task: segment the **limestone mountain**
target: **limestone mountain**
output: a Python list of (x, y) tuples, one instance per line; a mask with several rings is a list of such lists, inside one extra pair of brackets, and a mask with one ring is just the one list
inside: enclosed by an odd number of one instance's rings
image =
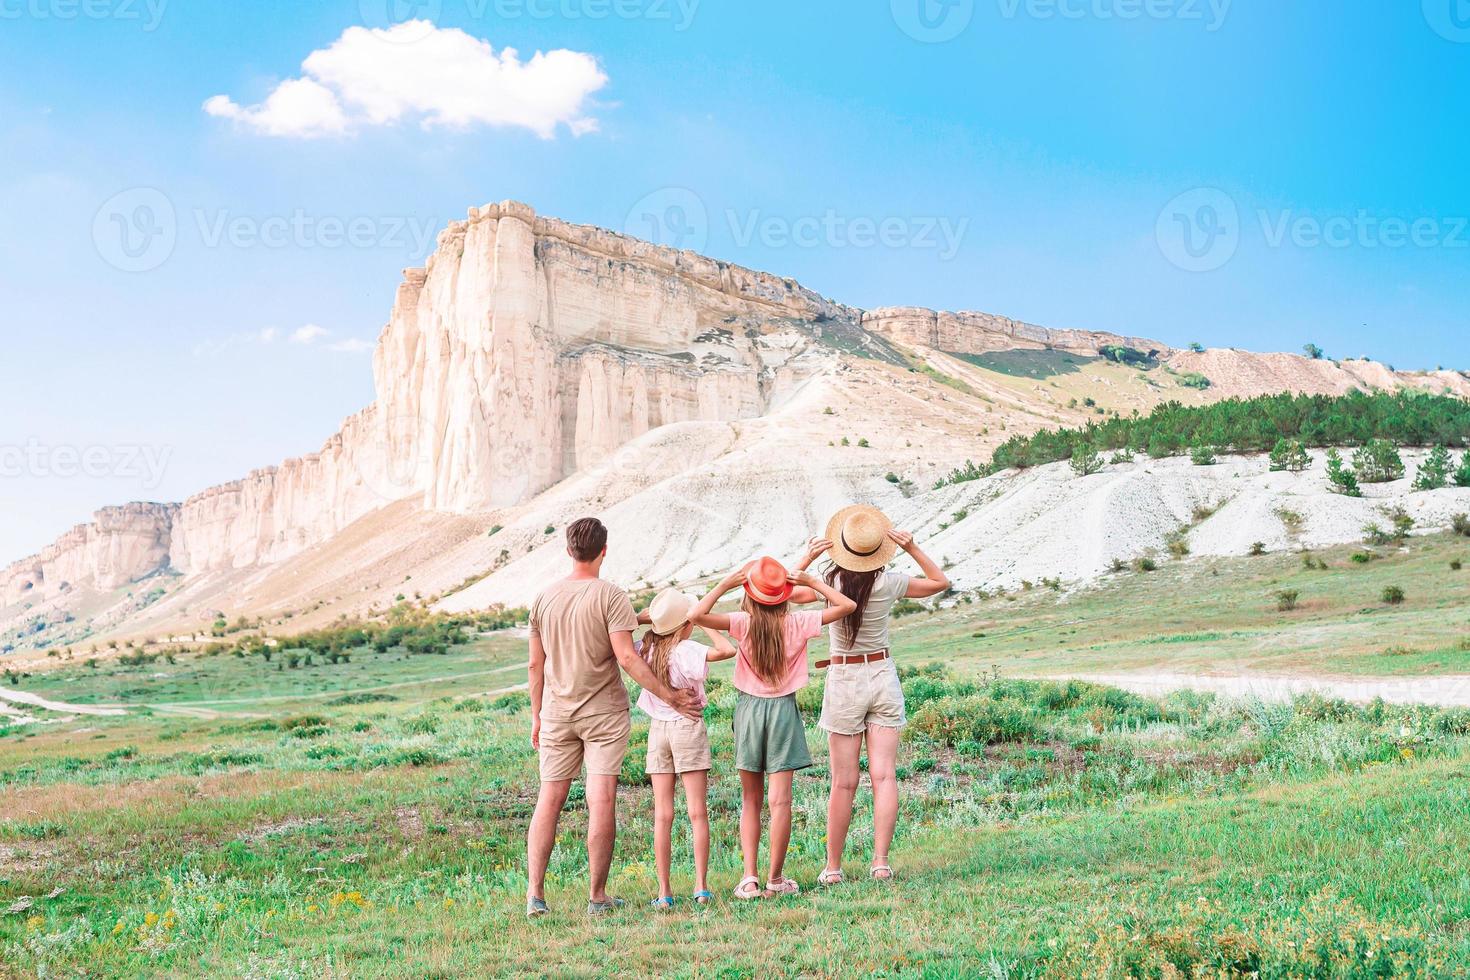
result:
[[(826, 299), (789, 279), (535, 214), (528, 205), (508, 202), (475, 209), (443, 231), (424, 269), (407, 269), (372, 359), (377, 398), (312, 453), (174, 503), (136, 503), (104, 509), (45, 549), (0, 571), (0, 645), (22, 651), (95, 642), (109, 637), (195, 633), (221, 616), (259, 618), (300, 627), (386, 607), (402, 597), (437, 598), (444, 607), (524, 601), (562, 560), (559, 528), (584, 512), (601, 514), (614, 532), (607, 573), (627, 585), (698, 578), (761, 550), (790, 553), (842, 502), (869, 499), (916, 520), (950, 504), (955, 494), (927, 490), (937, 477), (967, 459), (981, 459), (1007, 437), (1177, 400), (1194, 405), (1237, 394), (1413, 387), (1470, 396), (1470, 380), (1458, 372), (1396, 372), (1379, 364), (1227, 350), (1183, 351), (1152, 340), (1109, 333), (1049, 329), (984, 313), (902, 308), (861, 310)], [(1005, 574), (999, 566), (975, 565), (968, 586)], [(1089, 574), (1062, 561), (1050, 574)]]

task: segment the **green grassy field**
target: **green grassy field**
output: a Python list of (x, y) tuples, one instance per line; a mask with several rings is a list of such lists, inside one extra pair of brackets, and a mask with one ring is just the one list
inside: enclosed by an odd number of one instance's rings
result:
[[(1041, 588), (897, 620), (895, 636), (912, 715), (899, 760), (904, 796), (894, 884), (861, 881), (818, 893), (825, 814), (825, 744), (809, 729), (817, 765), (797, 778), (791, 870), (807, 894), (743, 906), (724, 898), (739, 876), (727, 664), (711, 691), (715, 906), (656, 915), (641, 907), (653, 894), (649, 792), (640, 775), (646, 725), (635, 724), (611, 888), (631, 906), (596, 923), (581, 916), (584, 818), (575, 788), (552, 867), (551, 918), (525, 922), (523, 836), (536, 788), (520, 669), (525, 642), (507, 631), (432, 655), (356, 650), (350, 663), (288, 669), (226, 654), (133, 666), (68, 664), (21, 679), (20, 689), (75, 703), (129, 704), (125, 717), (44, 716), (0, 734), (0, 976), (405, 976), (650, 974), (676, 976), (839, 975), (936, 976), (1446, 976), (1470, 969), (1470, 710), (1346, 705), (1311, 696), (1283, 706), (1182, 692), (1157, 701), (1098, 686), (1018, 680), (1020, 674), (1145, 667), (1424, 673), (1465, 669), (1466, 576), (1447, 567), (1465, 541), (1438, 536), (1361, 565), (1326, 552), (1327, 570), (1306, 570), (1296, 555), (1171, 564), (1070, 595)], [(861, 792), (848, 869), (861, 877), (872, 812)], [(676, 828), (676, 890), (688, 892), (688, 839)], [(1287, 586), (1302, 591), (1301, 608), (1280, 613), (1269, 594)], [(1376, 601), (1385, 584), (1401, 584), (1407, 601), (1391, 608)], [(810, 720), (820, 699), (819, 681), (800, 695)]]

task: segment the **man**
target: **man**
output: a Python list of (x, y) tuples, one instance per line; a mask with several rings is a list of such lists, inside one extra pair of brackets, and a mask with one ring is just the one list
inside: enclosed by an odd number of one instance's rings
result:
[(526, 914), (533, 919), (547, 913), (543, 881), (556, 838), (558, 820), (572, 784), (585, 763), (590, 885), (588, 915), (606, 914), (624, 903), (605, 892), (616, 835), (615, 805), (618, 777), (629, 742), (630, 706), (618, 667), (683, 715), (696, 720), (703, 716), (694, 691), (673, 689), (660, 681), (634, 650), (632, 639), (637, 617), (625, 591), (599, 577), (606, 554), (607, 528), (594, 517), (574, 521), (566, 530), (567, 549), (573, 563), (570, 576), (546, 588), (533, 602), (530, 613), (529, 683), (532, 715), (531, 741), (539, 754), (540, 790), (527, 841), (529, 879)]

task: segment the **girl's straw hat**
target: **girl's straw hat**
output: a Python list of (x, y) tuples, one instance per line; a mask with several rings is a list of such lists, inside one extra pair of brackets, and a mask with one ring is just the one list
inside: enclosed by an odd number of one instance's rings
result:
[(649, 607), (649, 615), (653, 632), (660, 635), (668, 635), (683, 627), (688, 620), (690, 612), (697, 600), (693, 596), (670, 587), (659, 592), (652, 601)]
[(846, 507), (834, 514), (828, 523), (825, 536), (834, 542), (828, 556), (838, 567), (855, 572), (864, 572), (881, 568), (891, 561), (897, 550), (897, 544), (885, 535), (893, 526), (892, 521), (875, 507), (860, 504)]
[(788, 600), (793, 590), (793, 586), (788, 579), (788, 572), (781, 563), (771, 557), (762, 557), (745, 566), (746, 576), (744, 586), (745, 591), (756, 603), (773, 606), (782, 604)]

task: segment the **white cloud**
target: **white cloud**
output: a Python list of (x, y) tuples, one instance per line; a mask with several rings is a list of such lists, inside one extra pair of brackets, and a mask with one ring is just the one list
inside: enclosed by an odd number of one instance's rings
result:
[(479, 125), (521, 127), (549, 140), (561, 124), (576, 136), (597, 130), (597, 120), (589, 114), (591, 96), (609, 81), (593, 55), (562, 49), (538, 52), (523, 62), (515, 48), (504, 48), (497, 54), (489, 43), (455, 28), (438, 28), (426, 21), (410, 21), (387, 29), (349, 28), (329, 47), (311, 52), (302, 63), (303, 77), (284, 80), (259, 104), (244, 107), (225, 95), (212, 96), (202, 106), (209, 115), (233, 120), (266, 135), (302, 138), (342, 135), (360, 127), (389, 125), (416, 119), (424, 126), (466, 129)]
[(327, 345), (327, 349), (334, 352), (349, 353), (359, 353), (371, 351), (374, 347), (374, 343), (358, 338), (348, 338), (343, 340), (333, 342)]
[(279, 337), (279, 330), (275, 327), (267, 327), (260, 331), (258, 337), (261, 343), (266, 344), (272, 343)]
[(311, 344), (328, 334), (327, 330), (315, 324), (307, 324), (298, 328), (290, 335), (290, 342), (297, 344)]

